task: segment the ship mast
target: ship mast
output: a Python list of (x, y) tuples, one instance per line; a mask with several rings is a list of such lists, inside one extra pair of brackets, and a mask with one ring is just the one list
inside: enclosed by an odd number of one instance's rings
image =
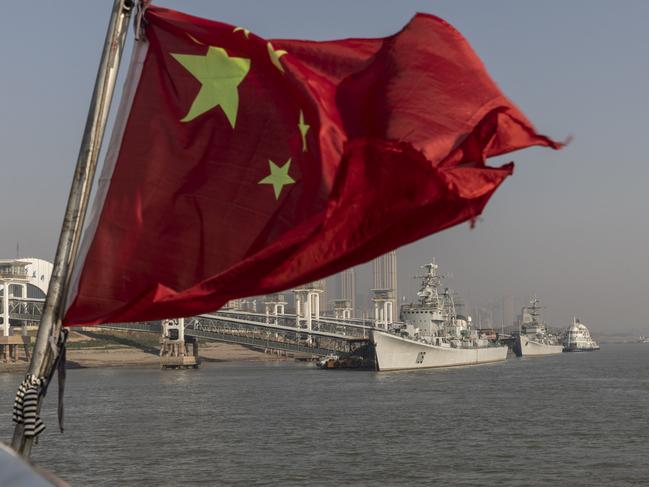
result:
[(426, 269), (426, 274), (414, 277), (421, 280), (421, 287), (417, 293), (420, 303), (424, 306), (433, 306), (440, 307), (440, 299), (438, 289), (442, 281), (442, 277), (437, 272), (438, 266), (434, 258), (431, 263), (421, 266), (422, 269)]
[(501, 310), (501, 336), (504, 336), (504, 327), (505, 307), (505, 297), (503, 296), (501, 304), (502, 305)]
[(532, 319), (532, 323), (536, 324), (540, 323), (539, 322), (538, 318), (540, 314), (539, 311), (541, 307), (539, 305), (540, 301), (535, 295), (530, 301), (529, 313)]

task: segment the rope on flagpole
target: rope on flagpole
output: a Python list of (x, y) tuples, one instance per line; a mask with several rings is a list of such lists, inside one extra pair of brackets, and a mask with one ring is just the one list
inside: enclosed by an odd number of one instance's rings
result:
[[(71, 268), (76, 257), (87, 208), (91, 188), (100, 151), (121, 57), (135, 0), (114, 0), (112, 12), (108, 27), (76, 166), (60, 234), (51, 278), (42, 314), (38, 333), (27, 377), (18, 391), (23, 404), (28, 391), (30, 422), (38, 417), (47, 386), (55, 366), (64, 353), (65, 335), (62, 331), (62, 321), (67, 293), (71, 276)], [(17, 422), (14, 431), (12, 446), (15, 451), (24, 457), (29, 457), (35, 436), (25, 429), (25, 421)]]
[(142, 40), (144, 37), (143, 29), (144, 25), (144, 14), (147, 8), (152, 0), (139, 0), (137, 3), (134, 23), (135, 37), (136, 41)]

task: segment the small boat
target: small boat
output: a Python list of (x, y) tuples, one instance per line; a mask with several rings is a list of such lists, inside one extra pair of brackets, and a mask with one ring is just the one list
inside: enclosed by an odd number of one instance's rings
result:
[(330, 354), (323, 357), (316, 362), (316, 367), (324, 369), (337, 368), (335, 365), (339, 360), (339, 356), (334, 354)]
[(591, 336), (587, 327), (577, 319), (573, 317), (573, 325), (567, 330), (563, 352), (575, 352), (596, 351), (600, 349), (599, 345), (596, 342)]

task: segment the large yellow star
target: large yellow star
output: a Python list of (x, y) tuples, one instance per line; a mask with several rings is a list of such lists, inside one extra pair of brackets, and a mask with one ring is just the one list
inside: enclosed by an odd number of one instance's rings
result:
[(258, 184), (269, 184), (273, 185), (274, 193), (277, 200), (279, 197), (284, 185), (295, 184), (295, 180), (289, 176), (288, 172), (290, 168), (291, 161), (290, 157), (285, 164), (280, 167), (270, 160), (269, 161), (270, 174), (258, 182)]
[(170, 54), (201, 83), (201, 87), (188, 112), (181, 121), (188, 122), (217, 106), (221, 107), (233, 129), (235, 127), (239, 100), (238, 87), (250, 70), (250, 59), (229, 56), (225, 50), (219, 47), (209, 46), (206, 55)]

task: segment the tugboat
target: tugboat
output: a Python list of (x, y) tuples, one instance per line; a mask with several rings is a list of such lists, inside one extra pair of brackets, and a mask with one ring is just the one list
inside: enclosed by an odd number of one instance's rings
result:
[(339, 359), (339, 356), (334, 354), (330, 354), (323, 357), (316, 361), (316, 367), (323, 369), (329, 369), (338, 368), (337, 363)]
[(567, 332), (563, 350), (565, 352), (575, 352), (596, 351), (600, 349), (599, 345), (593, 340), (587, 327), (576, 318), (573, 318), (573, 323), (570, 327)]
[[(521, 328), (518, 333), (514, 338), (513, 350), (517, 357), (528, 356), (537, 356), (557, 354), (563, 352), (563, 346), (560, 341), (559, 337), (549, 333), (545, 325), (539, 319), (540, 301), (535, 296), (530, 302), (530, 306), (523, 308)], [(530, 321), (525, 321), (527, 317)]]
[(422, 279), (422, 285), (417, 295), (419, 299), (417, 303), (402, 305), (400, 312), (400, 322), (391, 324), (387, 329), (372, 329), (370, 338), (374, 346), (377, 370), (382, 371), (472, 365), (502, 361), (506, 359), (508, 347), (493, 343), (478, 336), (476, 332), (470, 328), (470, 317), (465, 318), (456, 314), (453, 293), (447, 290), (440, 292), (442, 276), (437, 274), (438, 266), (434, 261), (422, 267), (427, 271), (424, 275), (418, 277)]

